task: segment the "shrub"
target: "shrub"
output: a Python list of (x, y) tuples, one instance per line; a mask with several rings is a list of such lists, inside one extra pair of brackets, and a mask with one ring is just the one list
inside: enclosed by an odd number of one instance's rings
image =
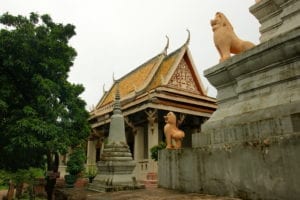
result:
[(72, 175), (77, 175), (84, 170), (84, 165), (86, 158), (85, 153), (83, 149), (79, 147), (76, 147), (70, 155), (68, 160), (67, 165), (66, 171), (70, 173)]
[(11, 175), (7, 172), (3, 170), (0, 170), (0, 190), (3, 189), (7, 189), (8, 187), (9, 182)]
[(150, 149), (151, 153), (151, 158), (155, 160), (156, 162), (158, 159), (158, 151), (165, 148), (166, 147), (166, 143), (162, 142), (158, 143), (160, 144), (154, 146)]
[(88, 166), (86, 170), (86, 174), (85, 172), (86, 177), (91, 178), (91, 177), (95, 177), (97, 174), (97, 166), (93, 166), (95, 165), (91, 166)]

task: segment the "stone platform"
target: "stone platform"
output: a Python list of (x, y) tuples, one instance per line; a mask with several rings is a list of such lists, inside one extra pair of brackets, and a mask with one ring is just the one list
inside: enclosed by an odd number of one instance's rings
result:
[(92, 183), (88, 185), (88, 189), (91, 190), (101, 192), (107, 192), (123, 190), (130, 190), (135, 189), (141, 187), (131, 173), (136, 165), (135, 161), (132, 158), (128, 145), (125, 143), (120, 144), (114, 143), (105, 145), (102, 155), (102, 160), (97, 163), (98, 171), (99, 171), (97, 175), (94, 179)]

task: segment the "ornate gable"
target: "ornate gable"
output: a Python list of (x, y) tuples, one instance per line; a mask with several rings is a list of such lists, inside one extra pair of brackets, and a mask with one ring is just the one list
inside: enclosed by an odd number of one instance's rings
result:
[(178, 89), (193, 93), (200, 94), (200, 93), (197, 87), (190, 68), (184, 59), (181, 59), (181, 60), (178, 65), (167, 85), (167, 86)]

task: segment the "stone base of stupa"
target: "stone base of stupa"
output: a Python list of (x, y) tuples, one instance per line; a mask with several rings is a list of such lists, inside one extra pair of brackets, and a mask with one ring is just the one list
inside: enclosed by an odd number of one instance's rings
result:
[[(93, 183), (89, 184), (88, 189), (93, 191), (100, 192), (109, 192), (127, 190), (129, 190), (142, 189), (146, 187), (142, 184), (136, 182), (135, 177), (130, 176), (126, 175), (125, 176), (121, 175), (115, 175), (113, 176), (103, 176), (98, 178), (102, 178), (102, 180), (94, 180)], [(112, 182), (107, 181), (109, 180), (112, 180)]]
[(97, 163), (98, 169), (98, 173), (93, 182), (94, 183), (89, 184), (88, 189), (99, 192), (107, 192), (125, 190), (130, 190), (135, 189), (144, 188), (144, 185), (138, 184), (135, 177), (132, 173), (136, 165), (136, 163), (132, 158), (128, 145), (124, 144), (108, 144), (110, 145), (105, 145), (102, 156), (102, 160)]

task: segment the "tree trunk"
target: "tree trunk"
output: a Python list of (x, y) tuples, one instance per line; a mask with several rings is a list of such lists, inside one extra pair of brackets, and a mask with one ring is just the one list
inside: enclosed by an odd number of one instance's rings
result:
[(56, 182), (56, 178), (58, 178), (52, 174), (54, 174), (58, 172), (59, 160), (59, 154), (55, 152), (54, 155), (54, 159), (53, 161), (53, 156), (51, 152), (48, 152), (47, 155), (47, 161), (48, 169), (47, 169), (49, 173), (46, 177), (46, 184), (45, 188), (47, 195), (47, 200), (52, 200), (53, 193)]
[(9, 188), (7, 194), (7, 200), (12, 200), (14, 196), (14, 194), (15, 184), (10, 180), (9, 184)]
[(22, 181), (21, 183), (17, 183), (16, 186), (16, 198), (19, 199), (20, 199), (23, 193), (23, 188), (24, 184)]

